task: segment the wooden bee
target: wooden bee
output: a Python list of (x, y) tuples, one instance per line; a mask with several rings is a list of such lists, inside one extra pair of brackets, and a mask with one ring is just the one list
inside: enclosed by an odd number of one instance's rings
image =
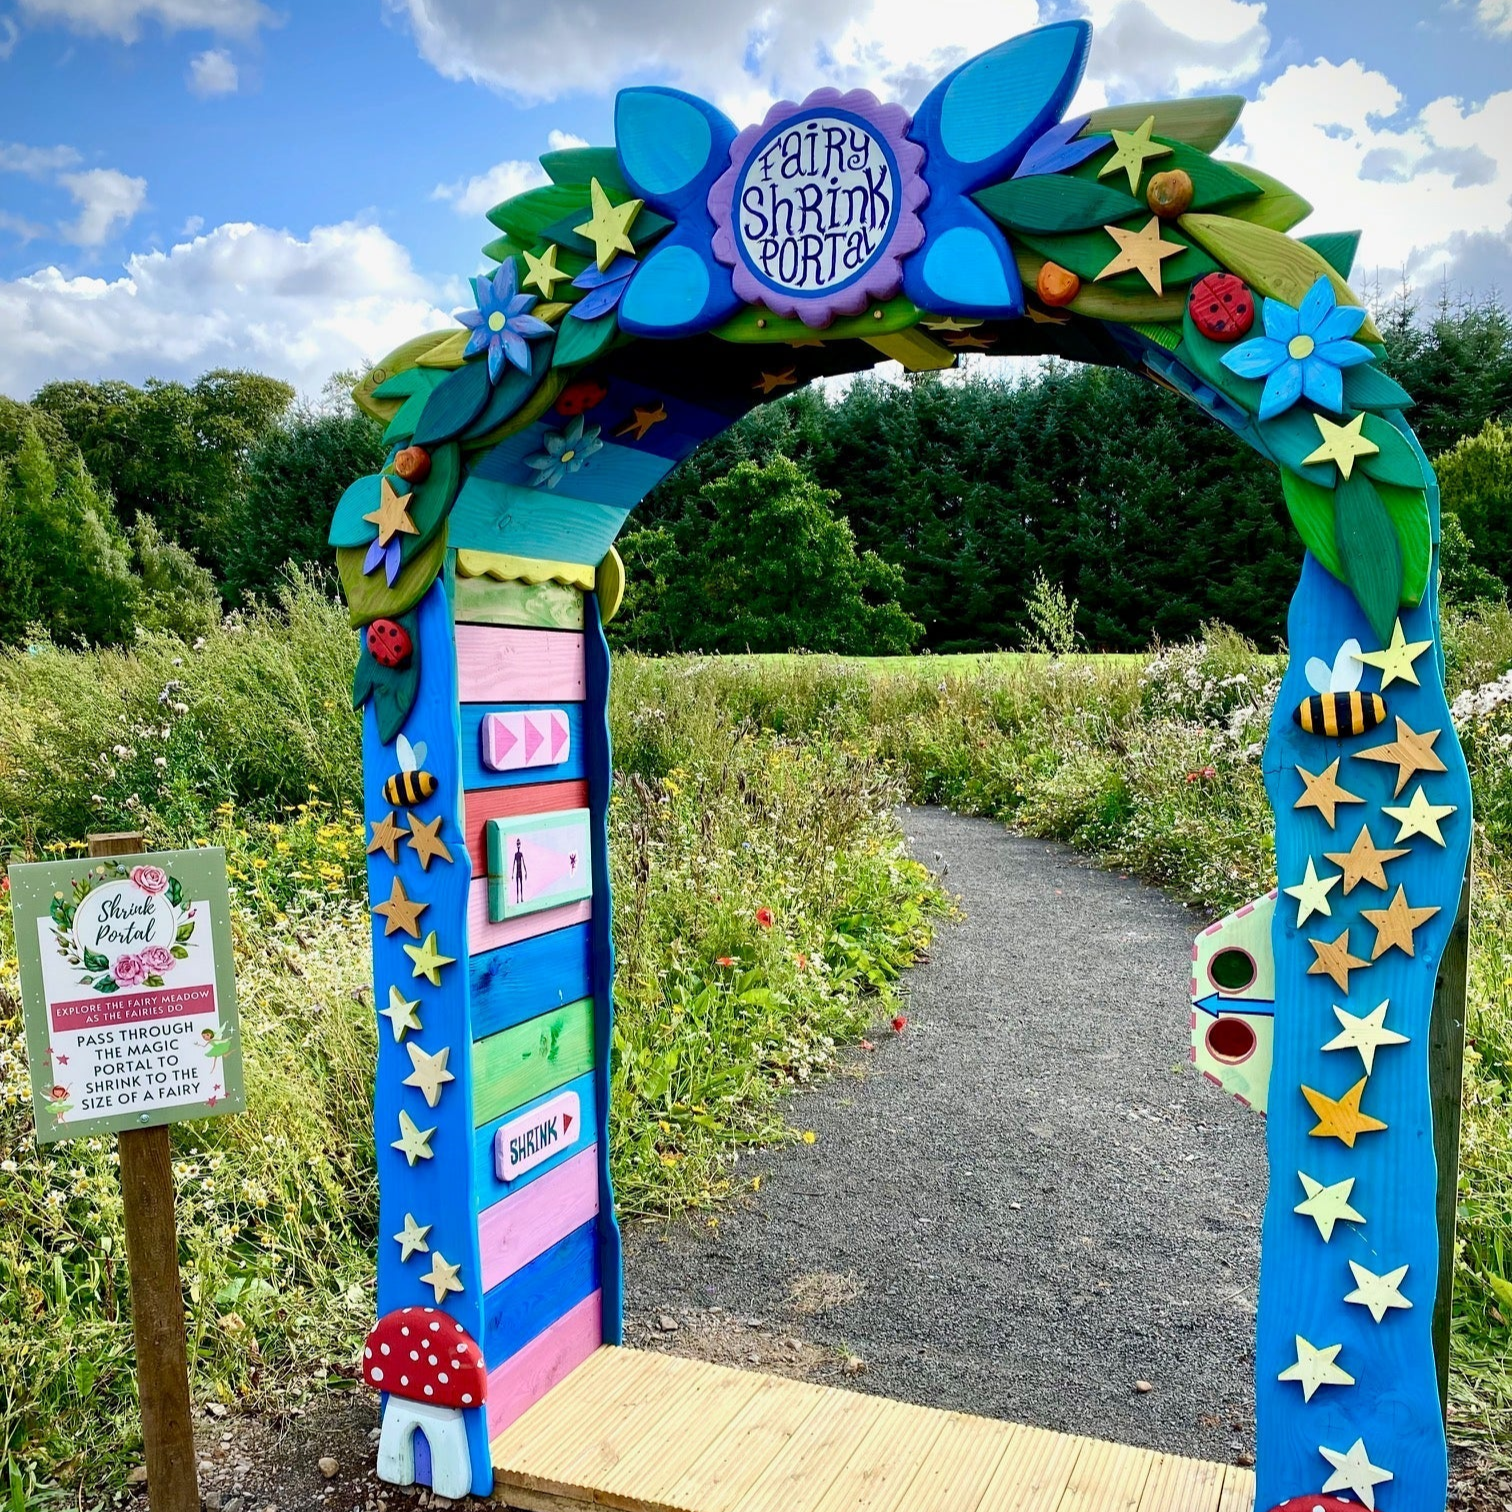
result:
[(434, 776), (421, 768), (427, 749), (423, 742), (413, 746), (404, 734), (397, 736), (395, 747), (400, 769), (385, 781), (382, 791), (387, 801), (397, 806), (412, 807), (422, 802), (437, 790), (438, 783)]
[(1385, 702), (1378, 693), (1361, 693), (1358, 688), (1364, 666), (1358, 659), (1361, 644), (1353, 638), (1342, 644), (1331, 667), (1319, 657), (1310, 658), (1305, 667), (1306, 679), (1315, 692), (1298, 706), (1293, 715), (1294, 720), (1304, 732), (1330, 737), (1345, 737), (1363, 734), (1379, 726), (1387, 716)]

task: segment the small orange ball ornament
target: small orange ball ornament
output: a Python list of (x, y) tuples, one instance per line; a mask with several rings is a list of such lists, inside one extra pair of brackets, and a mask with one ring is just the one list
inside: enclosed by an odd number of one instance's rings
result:
[(1036, 279), (1036, 289), (1041, 302), (1052, 307), (1060, 307), (1068, 305), (1076, 298), (1082, 283), (1076, 274), (1052, 261), (1047, 261), (1042, 266)]
[(394, 470), (397, 475), (413, 486), (418, 486), (428, 477), (431, 467), (431, 457), (427, 450), (418, 446), (411, 446), (401, 450), (394, 459)]
[(1187, 211), (1193, 202), (1194, 190), (1192, 179), (1184, 170), (1174, 169), (1152, 175), (1147, 187), (1147, 203), (1150, 210), (1156, 215), (1167, 219), (1179, 216)]

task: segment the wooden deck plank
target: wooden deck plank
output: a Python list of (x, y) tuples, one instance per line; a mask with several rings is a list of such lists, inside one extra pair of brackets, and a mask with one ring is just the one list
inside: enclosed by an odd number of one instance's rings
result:
[(1059, 1435), (1040, 1429), (1021, 1427), (977, 1503), (982, 1512), (1059, 1512), (1071, 1474), (1084, 1452), (1094, 1441), (1077, 1437)]
[(815, 1512), (892, 1512), (902, 1502), (918, 1470), (948, 1421), (948, 1413), (896, 1402), (887, 1402), (848, 1462), (815, 1507)]
[(848, 1463), (870, 1426), (891, 1404), (884, 1399), (831, 1388), (814, 1411), (775, 1456), (729, 1512), (810, 1512)]
[(1057, 1512), (1137, 1512), (1155, 1457), (1150, 1451), (1098, 1441), (1088, 1441), (1088, 1445), (1076, 1461)]
[(1143, 1496), (1139, 1504), (1139, 1512), (1218, 1512), (1227, 1467), (1173, 1455), (1161, 1454), (1153, 1462)]
[(1223, 1493), (1219, 1503), (1218, 1512), (1254, 1512), (1256, 1487), (1253, 1471), (1231, 1466), (1227, 1468), (1223, 1488)]
[(997, 1467), (1021, 1431), (1017, 1425), (960, 1414), (949, 1414), (942, 1431), (920, 1467), (909, 1490), (907, 1512), (976, 1512)]

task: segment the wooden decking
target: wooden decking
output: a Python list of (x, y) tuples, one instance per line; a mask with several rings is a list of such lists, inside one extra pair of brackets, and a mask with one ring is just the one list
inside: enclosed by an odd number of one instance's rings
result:
[(664, 1355), (603, 1346), (492, 1443), (497, 1501), (525, 1512), (565, 1512), (581, 1508), (617, 1508), (627, 1512), (1253, 1512), (1253, 1472)]

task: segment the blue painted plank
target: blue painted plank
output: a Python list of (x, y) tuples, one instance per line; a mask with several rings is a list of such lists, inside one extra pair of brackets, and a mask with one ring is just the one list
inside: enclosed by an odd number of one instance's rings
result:
[[(558, 491), (484, 479), (475, 474), (463, 485), (448, 522), (449, 544), (454, 548), (485, 550), (543, 559), (595, 565), (603, 559), (622, 526), (629, 509), (640, 500), (646, 489), (615, 505), (562, 494)], [(574, 488), (581, 474), (572, 478)], [(666, 461), (663, 472), (673, 465)]]
[[(589, 1072), (493, 1119), (474, 1132), (472, 1159), (473, 1176), (470, 1213), (479, 1213), (519, 1191), (596, 1142), (608, 1143), (600, 1139), (603, 1121), (599, 1116), (594, 1073)], [(500, 1181), (496, 1173), (493, 1146), (495, 1136), (505, 1125), (521, 1119), (566, 1092), (576, 1092), (580, 1103), (581, 1125), (579, 1136), (547, 1160), (525, 1172), (511, 1182)]]
[(490, 1369), (502, 1363), (598, 1288), (598, 1267), (594, 1224), (589, 1221), (486, 1294), (484, 1305), (484, 1358)]
[[(460, 708), (462, 785), (467, 791), (579, 779), (585, 775), (585, 757), (582, 741), (584, 704), (556, 701), (548, 704), (512, 703), (486, 704), (462, 704)], [(508, 772), (493, 772), (482, 766), (480, 728), (485, 717), (494, 712), (532, 711), (554, 709), (566, 711), (570, 735), (568, 759), (553, 766), (526, 768)]]
[(487, 454), (473, 471), (472, 478), (520, 484), (536, 497), (573, 497), (626, 510), (632, 507), (671, 470), (669, 460), (620, 444), (601, 432), (602, 447), (591, 455), (578, 471), (568, 473), (556, 488), (533, 483), (537, 473), (525, 465), (526, 459), (544, 450), (546, 434), (559, 431), (568, 422), (553, 415), (551, 424), (540, 421), (501, 442)]
[(544, 934), (471, 957), (468, 963), (472, 1001), (472, 1033), (477, 1040), (552, 1009), (591, 995), (591, 924), (582, 924)]

